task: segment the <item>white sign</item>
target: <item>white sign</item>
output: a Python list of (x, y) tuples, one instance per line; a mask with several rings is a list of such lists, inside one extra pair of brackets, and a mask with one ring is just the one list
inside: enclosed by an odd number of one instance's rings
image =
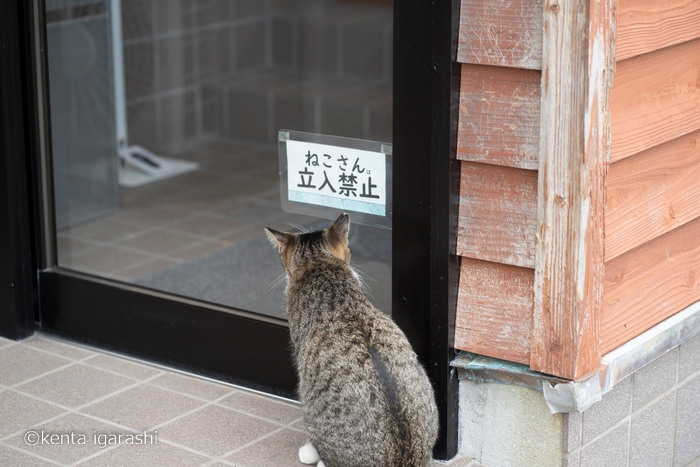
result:
[(286, 140), (288, 200), (381, 216), (386, 216), (387, 193), (386, 180), (386, 157), (385, 153), (307, 142)]

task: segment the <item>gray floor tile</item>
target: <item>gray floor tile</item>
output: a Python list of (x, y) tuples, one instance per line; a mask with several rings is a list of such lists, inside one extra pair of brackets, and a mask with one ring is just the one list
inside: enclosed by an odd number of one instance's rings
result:
[(222, 405), (250, 414), (265, 418), (276, 423), (289, 424), (302, 417), (301, 409), (299, 405), (291, 403), (279, 402), (244, 392), (237, 392), (218, 402), (218, 404)]
[(99, 455), (77, 465), (81, 467), (103, 467), (126, 466), (171, 467), (187, 467), (198, 466), (209, 461), (211, 458), (190, 452), (185, 450), (162, 442), (156, 444), (130, 445), (121, 445), (114, 449), (110, 449)]
[(40, 375), (71, 363), (72, 361), (57, 356), (53, 356), (41, 351), (33, 349), (28, 346), (22, 345), (13, 345), (0, 349), (0, 368), (4, 369), (0, 373), (0, 384), (8, 386), (17, 384)]
[(221, 181), (224, 176), (222, 172), (215, 170), (199, 170), (197, 171), (191, 172), (178, 177), (177, 182), (179, 186), (184, 187), (189, 191), (198, 191), (206, 188)]
[(306, 432), (305, 426), (304, 423), (303, 418), (290, 425), (290, 429), (291, 428), (304, 432)]
[(306, 443), (307, 438), (304, 434), (290, 430), (285, 430), (274, 434), (225, 458), (225, 460), (233, 463), (238, 466), (245, 467), (250, 467), (305, 466), (298, 460), (298, 451), (301, 446)]
[(433, 460), (430, 465), (430, 467), (476, 467), (480, 466), (473, 461), (458, 455), (452, 459), (450, 459), (445, 461), (441, 460)]
[(81, 254), (93, 249), (100, 245), (100, 243), (93, 241), (86, 241), (71, 237), (65, 233), (57, 235), (57, 249), (59, 264), (61, 264), (65, 261), (69, 260), (71, 256)]
[(57, 464), (51, 462), (32, 455), (25, 453), (4, 445), (0, 445), (0, 465), (5, 466), (37, 467), (55, 467)]
[(125, 378), (94, 368), (78, 363), (16, 387), (18, 391), (36, 396), (48, 401), (67, 407), (74, 408), (87, 404), (109, 394), (120, 390), (135, 383), (134, 379)]
[(251, 442), (280, 428), (279, 426), (220, 406), (213, 405), (205, 407), (199, 411), (168, 424), (158, 430), (161, 437), (177, 444), (208, 455), (220, 456)]
[(242, 211), (236, 214), (236, 218), (237, 218), (259, 225), (265, 225), (265, 223), (273, 221), (278, 218), (288, 216), (277, 204), (265, 204), (261, 203)]
[[(11, 390), (0, 391), (0, 438), (8, 436), (18, 431), (29, 428), (37, 424), (60, 415), (65, 412), (65, 410), (50, 404), (42, 402)], [(9, 465), (1, 463), (0, 465)]]
[[(484, 467), (472, 460), (461, 456), (458, 456), (446, 463), (450, 467)], [(434, 465), (437, 466), (446, 465), (443, 463), (439, 463), (438, 461), (434, 461)]]
[(56, 355), (74, 360), (82, 360), (96, 354), (94, 352), (72, 345), (70, 345), (40, 334), (37, 334), (32, 337), (24, 341), (22, 341), (23, 345), (33, 348), (46, 351)]
[(119, 429), (112, 426), (78, 414), (71, 413), (47, 423), (33, 428), (34, 432), (30, 434), (20, 434), (5, 441), (5, 444), (51, 460), (65, 464), (72, 464), (100, 452), (100, 446), (93, 442), (95, 434), (110, 433), (119, 433)]
[(194, 377), (181, 375), (169, 372), (166, 372), (148, 382), (149, 385), (156, 386), (199, 398), (207, 400), (214, 400), (224, 396), (235, 390), (223, 385), (210, 382)]
[(175, 230), (204, 237), (213, 237), (224, 234), (231, 231), (245, 226), (244, 223), (209, 215), (200, 215), (194, 218), (176, 223), (170, 227)]
[(191, 236), (170, 231), (164, 228), (141, 232), (120, 241), (116, 244), (122, 247), (138, 250), (151, 254), (164, 254), (184, 248), (199, 241)]
[(154, 258), (122, 268), (109, 275), (111, 277), (118, 277), (118, 280), (121, 280), (129, 282), (135, 279), (148, 274), (166, 269), (180, 264), (180, 262), (168, 259), (158, 258)]
[[(79, 364), (30, 347), (31, 340), (9, 345), (23, 350), (14, 357), (31, 356), (40, 360), (69, 362), (70, 366), (39, 377), (12, 390), (0, 390), (0, 438), (5, 437), (0, 445), (0, 466), (18, 466), (79, 465), (89, 467), (123, 465), (174, 466), (182, 465), (259, 466), (298, 466), (297, 450), (306, 440), (300, 409), (296, 405), (193, 377), (158, 369), (94, 351), (96, 355)], [(145, 428), (151, 436), (156, 436), (156, 443), (140, 445), (101, 446), (93, 436), (140, 434)], [(31, 430), (48, 435), (72, 435), (77, 443), (84, 434), (84, 444), (49, 444), (27, 445), (24, 435)], [(81, 408), (79, 413), (68, 413), (61, 407), (39, 400), (34, 397), (76, 408), (91, 400), (103, 398)], [(75, 355), (93, 352), (56, 340), (42, 339), (75, 351)], [(438, 465), (479, 467), (467, 459)], [(142, 384), (131, 378), (151, 378)], [(9, 367), (15, 372), (23, 369), (19, 366)], [(11, 375), (5, 377), (11, 380), (17, 379)], [(221, 460), (210, 464), (218, 456)], [(206, 401), (217, 402), (206, 406)]]
[(160, 425), (203, 405), (205, 402), (148, 385), (140, 385), (84, 408), (80, 412), (138, 430), (152, 430)]
[(164, 226), (179, 221), (188, 216), (191, 216), (191, 213), (158, 206), (144, 206), (142, 207), (134, 207), (126, 209), (120, 209), (115, 215), (115, 219), (120, 220), (124, 220), (133, 223), (143, 224), (151, 226)]
[(204, 256), (206, 256), (222, 249), (227, 248), (230, 244), (219, 241), (201, 241), (196, 243), (191, 244), (180, 250), (168, 253), (169, 257), (182, 261), (189, 261)]
[(244, 229), (240, 230), (218, 237), (217, 240), (230, 244), (233, 244), (257, 237), (262, 237), (264, 234), (264, 229), (259, 226), (254, 226)]
[(69, 262), (61, 265), (74, 269), (92, 273), (99, 273), (104, 274), (113, 272), (131, 265), (151, 259), (151, 255), (116, 248), (109, 246), (103, 246), (90, 251), (82, 255), (71, 257)]
[(91, 358), (83, 361), (83, 364), (101, 369), (134, 379), (143, 380), (157, 375), (163, 371), (153, 367), (130, 361), (126, 359), (103, 354), (98, 354)]
[(71, 237), (75, 237), (103, 242), (109, 242), (143, 230), (143, 227), (131, 223), (123, 222), (110, 218), (106, 218), (74, 227), (63, 232)]
[(14, 344), (15, 342), (11, 340), (0, 336), (0, 348), (1, 348)]

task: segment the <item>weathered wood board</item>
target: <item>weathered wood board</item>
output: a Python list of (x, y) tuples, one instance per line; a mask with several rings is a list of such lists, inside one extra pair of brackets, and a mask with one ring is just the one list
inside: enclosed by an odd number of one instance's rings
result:
[(462, 162), (460, 186), (460, 202), (458, 228), (457, 255), (523, 267), (534, 267), (537, 190), (537, 172), (520, 169), (468, 162)]
[(616, 57), (618, 61), (698, 38), (700, 34), (700, 0), (617, 0), (617, 26)]
[(700, 217), (700, 130), (612, 164), (608, 174), (607, 207), (605, 219), (605, 260), (609, 261), (622, 254), (686, 223)]
[(542, 0), (495, 0), (491, 1), (475, 0), (462, 0), (461, 5), (457, 62), (531, 69), (540, 69), (542, 57), (542, 33), (543, 27)]
[(516, 267), (466, 258), (462, 258), (455, 331), (455, 348), (506, 360), (529, 364), (530, 336), (532, 319), (534, 270)]
[[(457, 252), (462, 258), (455, 342), (457, 348), (530, 365), (533, 369), (573, 379), (596, 368), (601, 356), (700, 298), (700, 34), (700, 0), (607, 0), (596, 2), (541, 0), (488, 1), (462, 0), (457, 61), (462, 63), (457, 156), (462, 162)], [(528, 322), (533, 326), (527, 334), (512, 326)], [(614, 58), (617, 62), (612, 90), (610, 86)]]
[(700, 218), (676, 229), (606, 263), (601, 329), (602, 351), (608, 352), (700, 299)]
[(611, 70), (613, 65), (613, 39), (611, 26), (614, 22), (614, 0), (591, 2), (544, 0), (543, 72), (538, 193), (534, 310), (530, 368), (570, 379), (577, 379), (596, 369), (600, 363), (598, 324), (603, 273), (605, 184), (609, 151), (608, 124), (608, 100)]
[(536, 170), (538, 166), (540, 110), (541, 98), (541, 73), (536, 71), (502, 67), (471, 65), (461, 65), (461, 86), (459, 112), (457, 158), (463, 160)]
[(700, 129), (700, 39), (692, 41), (625, 60), (617, 64), (611, 96), (611, 122), (612, 144), (611, 162), (616, 161)]

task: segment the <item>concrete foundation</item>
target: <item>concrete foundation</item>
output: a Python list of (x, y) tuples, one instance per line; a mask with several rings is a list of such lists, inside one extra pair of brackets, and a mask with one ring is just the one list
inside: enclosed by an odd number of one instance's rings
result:
[(460, 383), (460, 438), (459, 445), (461, 454), (476, 460), (488, 467), (561, 467), (561, 452), (562, 414), (551, 415), (543, 396), (539, 391), (522, 386), (493, 383), (476, 383), (464, 379)]
[(541, 391), (518, 385), (462, 379), (460, 383), (460, 453), (488, 467), (673, 467), (700, 466), (700, 335), (696, 335), (621, 379), (596, 403), (583, 412), (551, 414)]

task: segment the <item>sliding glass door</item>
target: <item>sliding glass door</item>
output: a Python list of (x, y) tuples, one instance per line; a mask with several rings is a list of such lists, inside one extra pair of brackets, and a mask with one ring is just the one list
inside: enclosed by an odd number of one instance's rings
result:
[[(284, 320), (282, 271), (277, 256), (264, 236), (264, 225), (289, 230), (322, 228), (328, 224), (327, 219), (286, 212), (281, 207), (277, 134), (282, 129), (391, 142), (392, 7), (351, 1), (247, 1), (46, 0), (46, 21), (55, 219), (58, 266), (71, 271), (169, 293)], [(374, 301), (389, 313), (391, 305), (391, 230), (357, 225), (353, 227), (352, 247), (357, 266), (366, 275)]]

